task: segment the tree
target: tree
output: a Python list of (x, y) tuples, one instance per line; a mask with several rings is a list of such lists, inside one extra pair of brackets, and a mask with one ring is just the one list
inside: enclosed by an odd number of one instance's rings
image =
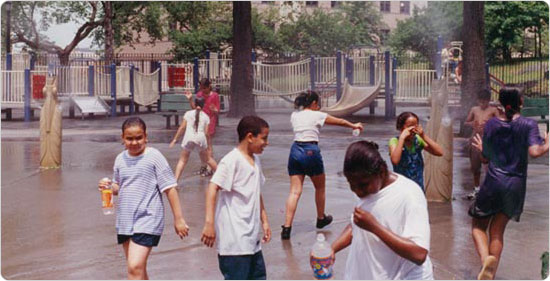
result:
[[(90, 34), (94, 29), (103, 24), (103, 19), (99, 15), (102, 8), (98, 6), (98, 2), (50, 1), (45, 2), (37, 1), (12, 1), (12, 37), (11, 41), (14, 43), (23, 43), (35, 51), (44, 51), (57, 54), (61, 64), (66, 66), (69, 62), (69, 58), (70, 54), (78, 44)], [(63, 24), (61, 23), (76, 22), (81, 24), (70, 43), (64, 47), (59, 46), (52, 42), (43, 33), (53, 24)], [(40, 19), (37, 18), (40, 13)]]
[(231, 94), (231, 107), (228, 116), (235, 117), (240, 117), (246, 115), (255, 113), (254, 104), (254, 99), (252, 93), (253, 85), (251, 52), (252, 48), (251, 1), (235, 1), (233, 4), (233, 48), (232, 69), (230, 90)]
[[(484, 2), (479, 1), (467, 1), (463, 3), (463, 25), (462, 29), (463, 47), (463, 77), (461, 85), (461, 93), (462, 91), (461, 102), (462, 112), (468, 112), (477, 99), (477, 93), (486, 88), (485, 62), (484, 35)], [(466, 115), (461, 116), (461, 121), (465, 121)]]

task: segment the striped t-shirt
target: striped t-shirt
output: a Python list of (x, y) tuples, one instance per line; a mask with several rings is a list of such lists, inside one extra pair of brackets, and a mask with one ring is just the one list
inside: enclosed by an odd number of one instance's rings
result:
[(118, 196), (116, 211), (117, 215), (116, 224), (117, 233), (123, 235), (131, 235), (135, 233), (145, 233), (155, 235), (161, 235), (164, 227), (164, 207), (162, 199), (162, 192), (177, 185), (174, 175), (165, 157), (155, 148), (147, 147), (141, 155), (137, 156), (133, 156), (129, 155), (127, 150), (120, 153), (116, 158), (114, 166), (113, 182), (119, 184), (120, 188)]

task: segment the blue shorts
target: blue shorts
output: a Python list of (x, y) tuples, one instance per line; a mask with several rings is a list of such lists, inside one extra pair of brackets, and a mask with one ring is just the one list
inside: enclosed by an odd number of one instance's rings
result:
[(323, 160), (317, 142), (294, 142), (291, 148), (287, 167), (289, 175), (301, 175), (314, 176), (319, 175), (324, 173), (324, 169)]
[(153, 247), (158, 246), (160, 239), (161, 235), (156, 235), (141, 233), (135, 233), (132, 235), (122, 235), (118, 234), (117, 237), (118, 244), (122, 244), (127, 241), (127, 240), (132, 239), (133, 242), (139, 245), (149, 247)]
[(263, 256), (261, 251), (260, 251), (252, 255), (247, 255), (225, 256), (218, 255), (219, 267), (223, 275), (225, 280), (266, 280), (266, 270), (264, 261)]

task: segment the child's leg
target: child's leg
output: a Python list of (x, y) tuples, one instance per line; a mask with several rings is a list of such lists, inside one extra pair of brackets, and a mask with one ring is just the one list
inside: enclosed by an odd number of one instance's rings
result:
[(296, 211), (297, 205), (303, 189), (303, 184), (305, 175), (290, 175), (290, 193), (288, 198), (286, 202), (286, 211), (285, 222), (284, 227), (288, 227), (292, 225), (293, 219)]
[(474, 183), (475, 188), (480, 186), (481, 167), (482, 165), (481, 157), (481, 153), (480, 152), (475, 150), (475, 148), (471, 147), (470, 150), (470, 157), (471, 171), (473, 175)]
[[(489, 243), (489, 254), (493, 256), (497, 259), (497, 268), (499, 263), (503, 247), (503, 241), (505, 228), (509, 220), (509, 219), (506, 215), (502, 213), (498, 213), (492, 218), (489, 230), (489, 234), (490, 238)], [(495, 270), (496, 273), (496, 267)]]
[(208, 135), (207, 137), (208, 151), (208, 156), (213, 159), (213, 137), (212, 135)]
[(199, 153), (200, 158), (202, 163), (207, 163), (210, 167), (212, 171), (215, 171), (217, 168), (217, 164), (215, 160), (210, 156), (208, 151), (206, 148), (205, 150), (201, 150)]
[(148, 276), (146, 270), (146, 266), (149, 253), (150, 254), (152, 247), (148, 247), (137, 244), (130, 239), (129, 241), (127, 257), (128, 277), (129, 280), (148, 280)]
[(180, 156), (180, 158), (177, 164), (175, 174), (176, 178), (176, 182), (178, 181), (188, 161), (190, 153), (191, 152), (185, 149), (182, 149)]
[(323, 174), (312, 176), (311, 179), (314, 185), (315, 189), (315, 198), (317, 213), (317, 218), (320, 219), (324, 218), (325, 204), (325, 175), (323, 172)]
[(486, 232), (490, 219), (490, 218), (479, 219), (474, 217), (472, 220), (472, 237), (478, 254), (480, 258), (482, 264), (485, 259), (489, 254), (489, 244), (488, 237)]

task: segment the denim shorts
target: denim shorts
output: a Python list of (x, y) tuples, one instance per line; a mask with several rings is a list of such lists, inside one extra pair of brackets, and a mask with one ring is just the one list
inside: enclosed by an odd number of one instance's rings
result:
[(324, 169), (323, 160), (317, 143), (311, 142), (294, 142), (291, 148), (287, 167), (289, 175), (301, 175), (314, 176), (319, 175), (324, 173)]
[(155, 235), (143, 233), (135, 233), (132, 235), (122, 235), (118, 234), (117, 237), (118, 244), (122, 244), (127, 241), (127, 240), (132, 239), (133, 242), (139, 245), (149, 247), (153, 247), (158, 246), (160, 239), (161, 235)]
[(266, 280), (266, 270), (264, 261), (262, 251), (260, 251), (252, 255), (248, 255), (224, 256), (218, 255), (219, 267), (223, 275), (225, 280)]

